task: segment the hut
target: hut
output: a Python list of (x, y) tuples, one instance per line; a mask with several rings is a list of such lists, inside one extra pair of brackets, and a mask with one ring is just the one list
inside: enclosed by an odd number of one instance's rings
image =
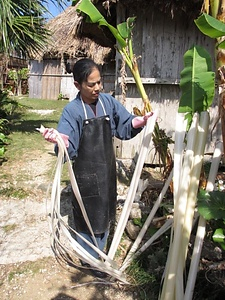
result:
[[(79, 35), (82, 17), (77, 14), (75, 7), (69, 7), (56, 17), (50, 20), (47, 24), (48, 30), (52, 33), (46, 46), (41, 52), (32, 56), (29, 62), (29, 98), (46, 99), (51, 99), (55, 100), (64, 98), (70, 100), (74, 98), (77, 92), (77, 91), (73, 83), (72, 68), (75, 61), (83, 57), (89, 57), (94, 59), (96, 63), (102, 67), (103, 77), (103, 82), (105, 90), (113, 92), (115, 85), (114, 79), (115, 65), (112, 59), (114, 51), (110, 40), (105, 39), (94, 41), (87, 36), (89, 35), (83, 36)], [(90, 30), (100, 31), (100, 29), (96, 26), (93, 30), (93, 26)], [(85, 31), (85, 25), (83, 29)]]

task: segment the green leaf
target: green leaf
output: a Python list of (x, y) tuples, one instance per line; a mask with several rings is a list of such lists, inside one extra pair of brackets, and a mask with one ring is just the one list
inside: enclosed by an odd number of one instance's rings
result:
[(141, 218), (134, 218), (133, 221), (134, 225), (136, 225), (140, 227), (144, 226), (143, 225)]
[(222, 228), (218, 228), (218, 230), (217, 228), (213, 235), (213, 240), (216, 242), (224, 242), (225, 236)]
[(224, 230), (221, 228), (217, 228), (219, 229), (216, 229), (213, 235), (213, 241), (219, 243), (224, 251), (225, 249), (225, 239)]
[(178, 112), (183, 113), (188, 112), (186, 113), (192, 114), (195, 112), (199, 112), (207, 110), (212, 103), (214, 95), (215, 87), (215, 73), (210, 70), (212, 70), (211, 63), (211, 57), (207, 51), (203, 48), (199, 46), (194, 46), (185, 53), (184, 58), (184, 68), (181, 73), (180, 87), (182, 92)]
[(225, 49), (225, 40), (223, 41), (217, 45), (217, 48)]
[(207, 192), (204, 190), (200, 190), (200, 191), (198, 195), (198, 210), (199, 214), (205, 218), (206, 220), (210, 220), (212, 219), (216, 220), (221, 219), (225, 219), (225, 196), (224, 192), (218, 191)]
[(212, 38), (216, 38), (221, 37), (225, 35), (225, 25), (224, 23), (209, 15), (204, 13), (196, 20), (195, 19), (195, 23), (201, 32), (206, 35)]
[(137, 17), (131, 17), (127, 19), (127, 22), (123, 22), (123, 23), (117, 25), (117, 29), (120, 35), (125, 39), (126, 39), (131, 36), (131, 33), (134, 27), (134, 22), (136, 18)]
[(5, 149), (4, 147), (0, 147), (0, 157), (4, 155)]
[(76, 9), (80, 14), (81, 12), (85, 14), (89, 17), (89, 21), (93, 23), (99, 23), (100, 26), (105, 26), (109, 28), (109, 29), (112, 33), (121, 47), (122, 48), (126, 47), (126, 42), (120, 34), (118, 30), (107, 22), (103, 16), (98, 10), (92, 3), (90, 0), (82, 0)]
[(83, 0), (78, 6), (76, 10), (80, 13), (81, 12), (82, 12), (87, 15), (92, 23), (97, 23), (102, 20), (107, 23), (103, 16), (101, 14), (98, 10), (92, 3), (90, 0)]
[(128, 38), (129, 34), (127, 26), (127, 23), (125, 22), (122, 23), (117, 25), (117, 29), (119, 33), (124, 39)]
[(4, 143), (6, 143), (8, 139), (7, 138), (3, 133), (0, 133), (0, 141)]

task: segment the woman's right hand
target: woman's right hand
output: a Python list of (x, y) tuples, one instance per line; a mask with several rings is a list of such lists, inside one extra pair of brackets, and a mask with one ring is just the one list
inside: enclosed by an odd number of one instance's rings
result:
[(53, 143), (57, 143), (57, 136), (61, 136), (64, 142), (66, 147), (68, 148), (69, 146), (69, 136), (66, 135), (58, 132), (56, 129), (52, 128), (45, 128), (42, 124), (39, 130), (42, 135), (45, 139), (46, 140)]

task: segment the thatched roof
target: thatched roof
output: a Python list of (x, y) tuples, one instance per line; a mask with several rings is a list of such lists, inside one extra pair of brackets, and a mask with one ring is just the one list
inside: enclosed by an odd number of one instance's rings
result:
[(203, 0), (107, 0), (109, 1), (101, 0), (95, 0), (94, 2), (96, 6), (100, 7), (101, 6), (105, 7), (107, 9), (115, 5), (119, 2), (128, 8), (132, 8), (145, 10), (146, 7), (150, 7), (154, 9), (158, 9), (167, 14), (171, 15), (172, 19), (175, 15), (186, 15), (186, 17), (193, 20), (195, 18), (199, 15), (203, 4)]
[[(172, 18), (173, 17), (177, 14), (182, 15), (182, 14), (186, 15), (189, 19), (193, 19), (192, 20), (198, 16), (201, 10), (203, 4), (203, 0), (116, 0), (117, 2), (121, 2), (124, 6), (129, 7), (133, 7), (145, 9), (146, 6), (154, 7), (154, 9), (156, 8), (162, 11), (167, 14), (170, 14)], [(115, 2), (115, 0), (109, 0), (111, 3)]]
[[(69, 58), (86, 57), (93, 58), (97, 64), (102, 64), (112, 52), (112, 46), (110, 41), (103, 46), (87, 37), (81, 36), (82, 17), (78, 15), (76, 11), (76, 7), (68, 7), (67, 9), (47, 23), (47, 27), (52, 33), (48, 43), (43, 51), (38, 53), (34, 58), (41, 60), (45, 57), (64, 57)], [(95, 31), (100, 30), (96, 25)]]

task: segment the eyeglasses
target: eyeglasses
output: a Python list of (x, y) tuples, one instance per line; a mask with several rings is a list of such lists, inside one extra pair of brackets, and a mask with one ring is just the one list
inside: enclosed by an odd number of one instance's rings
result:
[(96, 82), (86, 82), (86, 85), (91, 88), (93, 88), (97, 83), (97, 85), (101, 85), (101, 80), (100, 80)]

